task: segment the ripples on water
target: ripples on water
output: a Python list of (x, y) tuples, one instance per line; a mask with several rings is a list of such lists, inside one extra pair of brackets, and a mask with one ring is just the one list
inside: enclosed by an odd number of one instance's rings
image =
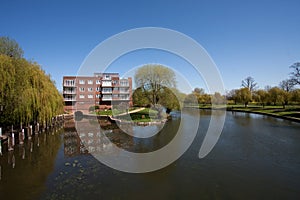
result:
[[(192, 145), (182, 157), (167, 167), (154, 172), (142, 174), (132, 174), (116, 171), (100, 163), (88, 151), (98, 151), (105, 153), (109, 146), (109, 140), (119, 147), (134, 152), (149, 152), (161, 148), (172, 140), (177, 129), (180, 119), (168, 122), (160, 133), (150, 138), (133, 138), (112, 126), (102, 135), (83, 133), (78, 133), (71, 123), (67, 124), (64, 128), (55, 132), (43, 133), (20, 145), (16, 145), (13, 151), (7, 152), (7, 144), (2, 144), (3, 154), (0, 158), (1, 171), (0, 190), (1, 199), (82, 199), (86, 198), (93, 199), (300, 199), (300, 138), (299, 131), (300, 125), (296, 123), (264, 116), (245, 113), (227, 113), (224, 129), (220, 138), (213, 150), (203, 160), (197, 157), (210, 120), (210, 111), (202, 111), (198, 133)], [(87, 148), (82, 141), (95, 137), (101, 138), (94, 148)], [(194, 110), (189, 115), (193, 115)], [(92, 138), (90, 142), (95, 142)]]

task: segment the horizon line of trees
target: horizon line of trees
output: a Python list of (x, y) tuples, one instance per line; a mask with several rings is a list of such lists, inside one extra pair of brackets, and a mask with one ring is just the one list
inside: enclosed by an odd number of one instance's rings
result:
[(188, 103), (188, 97), (192, 95), (196, 96), (199, 104), (211, 104), (212, 102), (215, 104), (223, 104), (227, 101), (227, 104), (244, 104), (246, 108), (249, 103), (253, 102), (258, 104), (264, 107), (266, 105), (282, 105), (285, 109), (285, 106), (291, 103), (296, 104), (300, 104), (300, 88), (296, 88), (296, 86), (300, 85), (300, 62), (297, 62), (289, 67), (293, 70), (290, 74), (290, 78), (282, 81), (276, 86), (272, 87), (270, 86), (266, 86), (265, 89), (259, 89), (257, 84), (254, 79), (250, 76), (241, 81), (241, 88), (237, 89), (233, 89), (227, 92), (225, 96), (218, 93), (212, 94), (206, 94), (202, 88), (195, 88), (193, 92), (187, 96), (186, 100)]
[(175, 77), (174, 72), (170, 69), (161, 65), (146, 65), (139, 69), (135, 75), (135, 80), (138, 87), (133, 93), (133, 104), (136, 106), (152, 106), (158, 103), (162, 105), (169, 110), (178, 109), (183, 105), (201, 105), (214, 104), (218, 105), (225, 104), (243, 104), (246, 108), (249, 103), (255, 103), (264, 107), (266, 105), (282, 105), (285, 109), (285, 106), (291, 103), (296, 104), (300, 104), (300, 89), (295, 87), (300, 84), (300, 62), (298, 62), (289, 67), (294, 70), (290, 74), (290, 78), (282, 81), (275, 87), (268, 86), (263, 89), (258, 89), (258, 83), (250, 76), (241, 81), (241, 88), (237, 89), (232, 89), (223, 95), (217, 92), (213, 94), (206, 94), (203, 88), (196, 88), (189, 94), (181, 93), (176, 87)]
[(0, 114), (0, 122), (1, 126), (18, 125), (27, 125), (38, 122), (42, 124), (50, 123), (53, 117), (63, 113), (63, 107), (64, 105), (62, 96), (57, 89), (54, 82), (49, 75), (45, 74), (40, 65), (35, 62), (29, 61), (23, 58), (23, 51), (19, 46), (17, 42), (7, 37), (0, 37)]

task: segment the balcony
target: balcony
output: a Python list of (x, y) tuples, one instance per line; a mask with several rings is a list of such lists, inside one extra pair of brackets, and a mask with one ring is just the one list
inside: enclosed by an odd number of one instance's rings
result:
[(74, 98), (64, 98), (64, 101), (76, 101), (76, 99)]
[(77, 84), (73, 83), (64, 82), (63, 86), (66, 87), (76, 87), (76, 85)]
[(74, 91), (67, 90), (63, 91), (63, 94), (76, 94), (76, 92)]

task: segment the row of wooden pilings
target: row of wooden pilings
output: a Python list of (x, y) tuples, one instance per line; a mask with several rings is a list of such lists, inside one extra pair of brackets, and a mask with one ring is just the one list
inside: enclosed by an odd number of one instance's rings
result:
[(31, 140), (33, 136), (51, 129), (51, 128), (56, 127), (62, 125), (63, 122), (65, 118), (69, 118), (62, 115), (58, 115), (60, 116), (53, 117), (51, 123), (47, 125), (45, 123), (41, 125), (38, 122), (34, 125), (30, 125), (27, 127), (23, 128), (22, 125), (18, 132), (16, 129), (15, 131), (12, 125), (11, 129), (12, 130), (7, 133), (3, 134), (2, 132), (2, 128), (0, 126), (0, 155), (2, 155), (2, 144), (7, 141), (7, 150), (9, 151), (13, 151), (16, 144), (17, 142), (19, 145), (23, 145), (25, 139)]

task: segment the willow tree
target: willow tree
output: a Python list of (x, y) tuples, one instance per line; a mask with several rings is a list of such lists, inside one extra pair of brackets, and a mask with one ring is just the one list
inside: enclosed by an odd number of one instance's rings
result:
[(26, 59), (1, 53), (0, 56), (0, 102), (1, 108), (0, 123), (8, 125), (15, 124), (27, 124), (35, 122), (47, 123), (50, 122), (53, 117), (59, 114), (63, 113), (63, 99), (61, 94), (59, 93), (49, 75), (46, 75), (45, 73), (37, 63), (27, 61)]

